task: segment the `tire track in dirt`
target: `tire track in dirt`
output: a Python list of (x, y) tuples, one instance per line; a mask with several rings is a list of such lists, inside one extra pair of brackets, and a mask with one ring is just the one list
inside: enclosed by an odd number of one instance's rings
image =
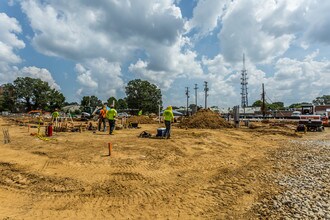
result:
[(43, 175), (29, 172), (25, 169), (21, 168), (15, 164), (5, 163), (0, 163), (1, 178), (0, 179), (0, 187), (5, 187), (10, 189), (14, 189), (21, 190), (21, 192), (38, 193), (38, 194), (47, 193), (69, 193), (79, 191), (83, 188), (81, 183), (73, 179), (68, 178), (54, 177), (50, 177)]

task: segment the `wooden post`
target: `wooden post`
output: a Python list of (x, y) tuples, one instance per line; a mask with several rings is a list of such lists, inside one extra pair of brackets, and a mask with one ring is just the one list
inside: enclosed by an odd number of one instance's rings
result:
[(108, 146), (109, 156), (111, 156), (112, 152), (112, 143), (110, 142), (109, 141)]

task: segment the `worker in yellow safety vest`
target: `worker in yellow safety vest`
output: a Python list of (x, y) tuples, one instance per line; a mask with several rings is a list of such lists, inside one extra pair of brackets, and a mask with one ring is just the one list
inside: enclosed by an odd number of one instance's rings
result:
[(109, 133), (111, 136), (113, 133), (113, 131), (115, 127), (115, 122), (117, 114), (117, 112), (114, 107), (114, 105), (111, 105), (109, 110), (108, 110), (106, 114), (106, 118), (108, 119), (109, 123), (110, 130)]
[(172, 110), (172, 106), (168, 106), (164, 112), (163, 113), (166, 130), (165, 131), (165, 136), (168, 140), (170, 138), (171, 132), (171, 124), (174, 120), (174, 116)]
[(59, 113), (57, 108), (55, 108), (55, 110), (52, 114), (52, 122), (56, 122), (58, 117), (59, 117), (60, 114)]

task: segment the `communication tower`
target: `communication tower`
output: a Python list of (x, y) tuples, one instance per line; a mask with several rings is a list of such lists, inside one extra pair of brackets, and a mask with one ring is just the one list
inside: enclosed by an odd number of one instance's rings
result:
[(243, 69), (241, 71), (241, 106), (244, 110), (245, 113), (245, 109), (248, 105), (248, 100), (247, 83), (248, 85), (247, 78), (247, 71), (245, 67), (245, 55), (243, 52)]

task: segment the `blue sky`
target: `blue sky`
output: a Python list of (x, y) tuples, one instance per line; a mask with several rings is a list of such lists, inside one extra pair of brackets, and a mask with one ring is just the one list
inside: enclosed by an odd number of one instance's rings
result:
[(241, 104), (240, 93), (240, 81), (242, 66), (242, 57), (245, 52), (248, 78), (248, 91), (249, 105), (260, 98), (261, 86), (264, 82), (269, 102), (282, 101), (287, 105), (300, 102), (310, 102), (316, 97), (330, 94), (330, 13), (330, 2), (319, 0), (173, 0), (101, 0), (95, 1), (73, 0), (10, 0), (0, 2), (0, 84), (11, 82), (19, 76), (40, 78), (62, 92), (68, 101), (80, 101), (83, 96), (94, 95), (105, 101), (111, 96), (118, 98), (125, 98), (125, 85), (131, 80), (139, 78), (157, 85), (162, 91), (164, 105), (186, 106), (185, 88), (190, 87), (190, 104), (195, 102), (194, 84), (198, 83), (198, 105), (204, 105), (203, 81), (207, 81), (209, 88), (208, 104), (226, 108)]

